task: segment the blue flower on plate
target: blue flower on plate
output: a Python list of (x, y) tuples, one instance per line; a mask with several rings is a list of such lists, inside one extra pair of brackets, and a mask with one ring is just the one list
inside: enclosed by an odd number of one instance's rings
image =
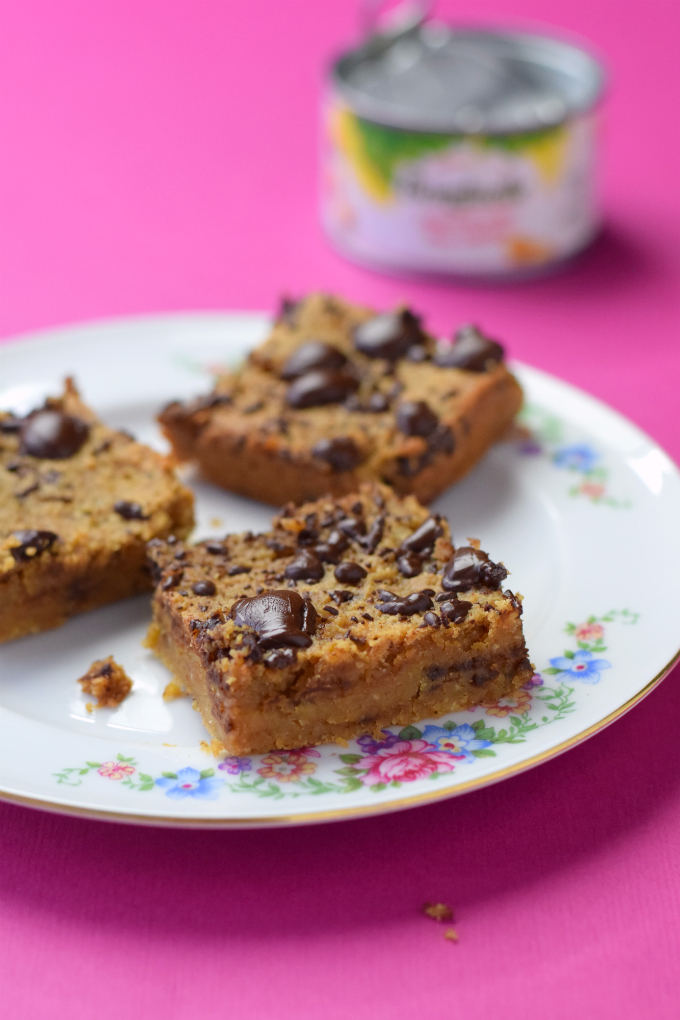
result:
[(587, 473), (591, 470), (600, 458), (600, 456), (592, 447), (584, 443), (564, 447), (556, 451), (553, 456), (553, 462), (558, 466), (567, 469)]
[(475, 731), (471, 725), (464, 723), (452, 729), (428, 724), (423, 730), (423, 739), (427, 741), (437, 750), (447, 752), (457, 759), (472, 763), (475, 757), (473, 752), (491, 746), (490, 742), (476, 737)]
[(381, 732), (383, 736), (383, 740), (375, 740), (371, 735), (364, 735), (358, 738), (357, 742), (364, 754), (374, 755), (380, 750), (389, 748), (400, 742), (401, 738), (388, 730), (384, 729)]
[(179, 770), (174, 777), (165, 776), (155, 781), (157, 785), (166, 790), (166, 796), (176, 799), (183, 799), (187, 797), (196, 797), (200, 799), (213, 800), (217, 798), (219, 788), (223, 785), (224, 780), (213, 776), (203, 776), (198, 770), (191, 767), (186, 767)]
[(241, 758), (234, 756), (228, 756), (218, 765), (218, 769), (226, 771), (229, 775), (237, 775), (240, 773), (250, 772), (252, 769), (252, 763), (250, 758)]
[(551, 665), (561, 673), (560, 680), (564, 680), (568, 678), (590, 684), (594, 684), (600, 681), (600, 672), (605, 669), (611, 668), (611, 664), (607, 660), (594, 658), (592, 651), (580, 650), (575, 653), (574, 658), (564, 657), (557, 657), (550, 660)]

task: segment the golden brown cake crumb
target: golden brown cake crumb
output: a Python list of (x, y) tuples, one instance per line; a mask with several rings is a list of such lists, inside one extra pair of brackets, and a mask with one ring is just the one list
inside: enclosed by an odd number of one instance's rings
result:
[(133, 683), (119, 664), (115, 662), (111, 655), (104, 659), (93, 662), (86, 674), (77, 681), (81, 685), (83, 693), (90, 694), (98, 699), (96, 706), (86, 705), (88, 712), (93, 708), (116, 707), (125, 699), (132, 689)]
[(170, 701), (178, 699), (187, 696), (187, 692), (185, 688), (174, 680), (171, 680), (166, 686), (163, 692), (163, 700)]
[(442, 903), (434, 903), (426, 902), (422, 909), (424, 914), (437, 921), (440, 922), (453, 920), (453, 909)]
[(459, 938), (457, 931), (453, 928), (448, 928), (444, 934), (444, 938), (449, 941), (458, 942)]
[(158, 416), (178, 459), (197, 461), (206, 477), (225, 488), (277, 505), (287, 501), (299, 503), (330, 493), (337, 496), (355, 492), (364, 481), (384, 481), (400, 494), (414, 493), (425, 504), (467, 473), (509, 426), (523, 401), (521, 387), (505, 365), (503, 348), (473, 326), (460, 327), (452, 343), (440, 343), (422, 328), (420, 318), (404, 308), (381, 315), (330, 296), (314, 294), (287, 308), (274, 326), (268, 339), (252, 352), (241, 368), (218, 379), (214, 392), (189, 403), (172, 402)]
[(511, 590), (500, 590), (508, 571), (475, 547), (453, 548), (448, 523), (441, 515), (431, 514), (412, 496), (400, 498), (385, 486), (366, 484), (357, 493), (336, 499), (329, 497), (300, 507), (286, 506), (274, 520), (271, 532), (258, 536), (248, 533), (207, 540), (192, 546), (151, 541), (149, 555), (157, 585), (154, 600), (154, 651), (193, 698), (209, 733), (232, 756), (345, 741), (366, 733), (495, 702), (519, 689), (532, 675), (521, 625), (522, 605)]

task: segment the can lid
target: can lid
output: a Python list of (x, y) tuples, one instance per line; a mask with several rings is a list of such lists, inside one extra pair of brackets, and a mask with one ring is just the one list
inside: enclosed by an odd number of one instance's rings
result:
[(532, 131), (562, 123), (566, 117), (593, 107), (603, 89), (604, 69), (594, 57), (581, 48), (558, 39), (524, 33), (449, 26), (431, 21), (406, 25), (402, 31), (373, 34), (362, 46), (339, 57), (333, 68), (333, 78), (338, 91), (358, 115), (385, 125), (409, 130), (451, 133), (515, 133)]

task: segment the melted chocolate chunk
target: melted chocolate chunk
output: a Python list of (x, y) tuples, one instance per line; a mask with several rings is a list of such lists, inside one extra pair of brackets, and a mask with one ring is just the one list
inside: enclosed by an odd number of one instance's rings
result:
[(388, 591), (390, 590), (379, 589), (377, 593), (377, 601), (382, 602), (388, 602), (395, 601), (398, 597), (395, 593)]
[(392, 601), (384, 602), (379, 608), (381, 612), (392, 615), (409, 616), (418, 613), (424, 612), (433, 608), (432, 600), (427, 596), (419, 592), (410, 595), (405, 598), (398, 598)]
[(407, 401), (398, 406), (397, 413), (397, 426), (401, 432), (408, 436), (414, 436), (427, 437), (434, 433), (440, 423), (437, 416), (424, 401)]
[(442, 601), (439, 608), (441, 613), (442, 619), (449, 623), (459, 623), (465, 618), (472, 607), (472, 603), (462, 600), (454, 599), (450, 600)]
[(523, 614), (523, 607), (522, 603), (510, 589), (506, 589), (503, 593), (509, 600), (520, 616)]
[(280, 300), (279, 309), (277, 319), (278, 322), (284, 322), (287, 326), (295, 327), (297, 319), (297, 313), (300, 302), (294, 300), (289, 297), (284, 295)]
[(11, 554), (16, 562), (29, 561), (35, 558), (48, 549), (58, 539), (58, 535), (50, 531), (44, 530), (20, 530), (13, 533), (13, 537), (19, 541), (21, 545), (10, 548)]
[(482, 372), (495, 367), (503, 360), (504, 351), (501, 345), (483, 335), (475, 325), (467, 325), (460, 328), (455, 335), (453, 345), (440, 347), (434, 357), (434, 363), (441, 367), (453, 367), (476, 372)]
[(358, 585), (367, 575), (367, 571), (355, 562), (350, 561), (341, 563), (335, 569), (335, 577), (340, 583)]
[(284, 364), (280, 372), (280, 378), (287, 381), (293, 380), (314, 370), (335, 370), (343, 368), (346, 364), (348, 359), (339, 349), (327, 343), (320, 341), (310, 341), (297, 348)]
[(297, 592), (290, 590), (275, 590), (251, 597), (242, 597), (231, 606), (230, 615), (237, 625), (247, 625), (257, 632), (259, 645), (263, 648), (306, 647), (312, 644), (311, 636), (315, 631), (317, 616), (316, 609), (311, 601), (303, 599)]
[(407, 552), (398, 558), (396, 562), (399, 570), (404, 577), (414, 577), (421, 573), (423, 565), (421, 557), (416, 552)]
[(363, 548), (370, 554), (374, 552), (382, 539), (384, 531), (385, 519), (382, 515), (373, 522), (368, 533), (364, 538), (360, 538), (359, 541)]
[(297, 658), (297, 651), (293, 648), (284, 648), (273, 651), (264, 657), (264, 667), (281, 669), (286, 668), (294, 664)]
[(400, 312), (388, 313), (376, 316), (357, 327), (354, 332), (355, 347), (368, 358), (382, 358), (393, 362), (406, 355), (410, 348), (422, 345), (427, 338), (420, 328), (420, 320), (407, 309)]
[(228, 576), (235, 576), (246, 573), (250, 572), (252, 568), (248, 566), (237, 564), (235, 564), (228, 568), (227, 573)]
[(300, 546), (307, 546), (312, 545), (319, 539), (319, 533), (314, 527), (305, 527), (297, 534), (297, 544)]
[(443, 534), (443, 530), (439, 523), (438, 518), (431, 516), (409, 536), (401, 543), (400, 550), (423, 553), (421, 552), (431, 551), (437, 538)]
[(354, 597), (353, 593), (349, 591), (341, 589), (335, 589), (337, 590), (332, 590), (328, 593), (334, 602), (339, 605), (349, 601)]
[(423, 626), (427, 626), (437, 628), (441, 627), (441, 622), (437, 614), (431, 611), (429, 611), (424, 614), (423, 621)]
[(297, 554), (293, 560), (289, 563), (284, 572), (285, 577), (291, 580), (314, 581), (320, 580), (324, 575), (324, 568), (321, 562), (315, 553), (309, 549), (303, 548)]
[(211, 541), (207, 541), (204, 546), (206, 552), (212, 555), (223, 555), (227, 553), (225, 546), (221, 542)]
[(344, 534), (348, 535), (352, 540), (359, 541), (361, 537), (366, 535), (366, 524), (361, 516), (344, 518), (339, 521), (338, 526)]
[(318, 442), (312, 449), (312, 454), (328, 463), (333, 471), (338, 472), (351, 470), (359, 464), (362, 458), (361, 453), (352, 439), (348, 437), (338, 437), (331, 439), (324, 439)]
[(182, 579), (183, 575), (183, 570), (179, 569), (170, 571), (161, 584), (161, 590), (166, 591), (176, 587)]
[(195, 594), (201, 596), (213, 596), (216, 592), (216, 586), (211, 580), (201, 580), (192, 585), (192, 589)]
[(389, 401), (387, 397), (380, 392), (374, 392), (369, 399), (367, 410), (372, 413), (381, 413), (387, 411), (389, 408)]
[(431, 451), (436, 452), (443, 452), (447, 454), (452, 454), (455, 448), (455, 439), (452, 430), (449, 426), (440, 423), (432, 434), (427, 437), (428, 446)]
[(442, 579), (442, 587), (448, 592), (459, 592), (468, 590), (474, 587), (485, 587), (493, 589), (498, 589), (508, 573), (504, 566), (492, 562), (486, 553), (471, 547), (462, 547), (456, 550), (446, 566)]
[(349, 544), (347, 539), (341, 531), (337, 530), (333, 530), (330, 534), (325, 542), (316, 545), (314, 550), (316, 554), (322, 562), (326, 562), (337, 563), (340, 559), (343, 552), (347, 549)]
[(83, 421), (60, 411), (46, 408), (30, 415), (23, 422), (20, 433), (20, 453), (44, 459), (66, 459), (76, 454), (83, 446), (89, 435), (90, 427)]
[(338, 403), (342, 403), (348, 395), (356, 390), (359, 384), (358, 379), (352, 373), (341, 370), (324, 370), (312, 370), (298, 377), (289, 387), (286, 393), (286, 401), (290, 406), (299, 409)]
[(114, 511), (125, 520), (148, 520), (150, 515), (145, 515), (140, 504), (121, 500), (114, 503)]

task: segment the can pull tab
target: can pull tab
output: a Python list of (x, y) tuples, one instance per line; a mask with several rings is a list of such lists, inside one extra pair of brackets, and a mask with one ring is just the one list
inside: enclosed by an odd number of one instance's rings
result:
[(393, 40), (419, 27), (430, 16), (435, 0), (377, 0), (362, 0), (360, 11), (361, 28), (365, 37), (378, 36)]

